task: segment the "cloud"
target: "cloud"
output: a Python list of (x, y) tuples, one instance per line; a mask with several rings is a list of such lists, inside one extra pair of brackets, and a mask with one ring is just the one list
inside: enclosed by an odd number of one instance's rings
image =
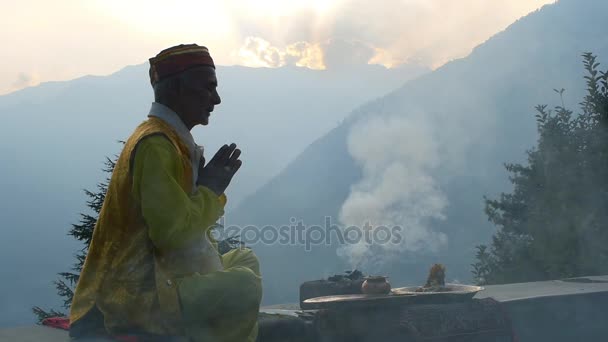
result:
[(281, 55), (285, 53), (278, 48), (273, 46), (267, 41), (258, 37), (247, 37), (243, 45), (238, 51), (238, 55), (245, 66), (256, 67), (278, 67), (284, 64), (283, 59)]
[(319, 44), (313, 44), (306, 42), (295, 42), (283, 48), (273, 46), (267, 41), (259, 37), (247, 37), (244, 44), (242, 45), (237, 54), (242, 64), (251, 67), (280, 67), (286, 65), (293, 65), (315, 69), (326, 69), (323, 60), (323, 53)]
[(295, 42), (282, 48), (273, 45), (261, 37), (247, 37), (237, 53), (240, 60), (243, 65), (253, 67), (280, 67), (286, 65), (292, 65), (306, 67), (313, 69), (337, 69), (352, 66), (366, 64), (376, 56), (378, 50), (359, 41), (334, 39), (319, 43), (312, 43), (304, 41)]
[(261, 13), (254, 16), (234, 8), (235, 22), (239, 31), (251, 36), (261, 37), (280, 49), (297, 42), (306, 42), (311, 45), (319, 45), (323, 49), (325, 65), (329, 68), (347, 63), (375, 63), (391, 66), (406, 63), (414, 63), (434, 67), (439, 66), (452, 59), (463, 57), (475, 47), (516, 20), (543, 5), (555, 2), (554, 0), (519, 0), (503, 1), (469, 0), (456, 1), (448, 0), (383, 0), (379, 2), (372, 2), (365, 0), (352, 0), (350, 1), (335, 1), (334, 6), (324, 12), (316, 12), (309, 8), (303, 8), (288, 15), (270, 17)]

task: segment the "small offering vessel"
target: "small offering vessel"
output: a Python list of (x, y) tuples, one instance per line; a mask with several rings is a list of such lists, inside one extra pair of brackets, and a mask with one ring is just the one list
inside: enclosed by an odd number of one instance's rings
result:
[(383, 276), (371, 276), (366, 278), (362, 285), (361, 290), (362, 294), (388, 294), (391, 290), (391, 286), (387, 279), (387, 277)]

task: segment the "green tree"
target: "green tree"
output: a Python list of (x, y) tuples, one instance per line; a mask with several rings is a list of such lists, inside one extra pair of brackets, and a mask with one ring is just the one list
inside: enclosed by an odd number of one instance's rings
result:
[[(78, 281), (90, 244), (95, 226), (104, 201), (111, 175), (115, 166), (117, 157), (113, 160), (106, 157), (103, 170), (108, 175), (105, 180), (97, 185), (97, 191), (94, 192), (84, 189), (85, 194), (88, 198), (86, 204), (92, 213), (80, 213), (81, 218), (78, 224), (73, 224), (68, 234), (83, 243), (85, 245), (75, 254), (76, 260), (70, 271), (58, 273), (59, 278), (53, 282), (56, 288), (58, 295), (63, 298), (63, 302), (62, 306), (64, 310), (69, 310), (73, 297), (74, 291), (74, 287)], [(37, 306), (32, 308), (33, 312), (37, 317), (39, 323), (46, 318), (60, 316), (67, 316), (65, 312), (59, 311), (52, 309), (47, 311)]]
[[(608, 272), (608, 81), (607, 73), (598, 70), (599, 64), (590, 52), (582, 55), (586, 72), (587, 94), (581, 104), (581, 114), (575, 115), (562, 104), (551, 111), (545, 106), (537, 106), (538, 146), (528, 152), (528, 165), (506, 164), (514, 188), (512, 192), (501, 194), (498, 199), (485, 199), (488, 218), (498, 229), (489, 246), (484, 245), (478, 246), (476, 261), (473, 265), (473, 274), (479, 284), (491, 284), (563, 278), (604, 273)], [(561, 96), (564, 90), (556, 90)]]

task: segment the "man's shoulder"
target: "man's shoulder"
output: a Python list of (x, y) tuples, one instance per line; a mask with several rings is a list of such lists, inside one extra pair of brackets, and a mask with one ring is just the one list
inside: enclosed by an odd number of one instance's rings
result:
[(175, 142), (171, 139), (170, 133), (160, 128), (148, 119), (137, 126), (137, 127), (127, 140), (123, 148), (122, 155), (128, 162), (129, 170), (132, 170), (136, 155), (141, 155), (143, 151), (145, 153), (151, 152), (154, 153), (168, 154), (172, 155), (178, 153), (178, 147)]
[(165, 127), (152, 118), (148, 118), (148, 119), (140, 123), (131, 134), (125, 144), (125, 147), (130, 147), (135, 148), (143, 143), (150, 144), (161, 144), (172, 143), (174, 139), (172, 139), (172, 132), (168, 131)]
[(161, 132), (156, 132), (144, 136), (139, 139), (136, 144), (135, 149), (142, 149), (143, 146), (147, 149), (160, 149), (170, 151), (174, 153), (177, 152), (177, 148), (175, 145), (167, 135)]
[(134, 139), (136, 143), (141, 140), (145, 138), (154, 137), (158, 136), (163, 137), (170, 142), (176, 147), (180, 147), (184, 143), (176, 132), (172, 127), (162, 120), (155, 117), (150, 117), (139, 125), (132, 134), (130, 139)]

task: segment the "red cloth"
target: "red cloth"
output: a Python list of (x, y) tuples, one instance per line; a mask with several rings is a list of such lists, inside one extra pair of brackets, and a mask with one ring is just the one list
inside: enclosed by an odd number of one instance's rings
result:
[(70, 319), (67, 317), (49, 317), (51, 318), (47, 318), (42, 321), (42, 325), (64, 330), (69, 330), (70, 324)]
[[(43, 320), (42, 325), (50, 327), (69, 331), (70, 325), (70, 319), (67, 317), (51, 317)], [(128, 335), (118, 335), (116, 336), (112, 336), (112, 338), (118, 341), (127, 342), (144, 342), (136, 336)]]

